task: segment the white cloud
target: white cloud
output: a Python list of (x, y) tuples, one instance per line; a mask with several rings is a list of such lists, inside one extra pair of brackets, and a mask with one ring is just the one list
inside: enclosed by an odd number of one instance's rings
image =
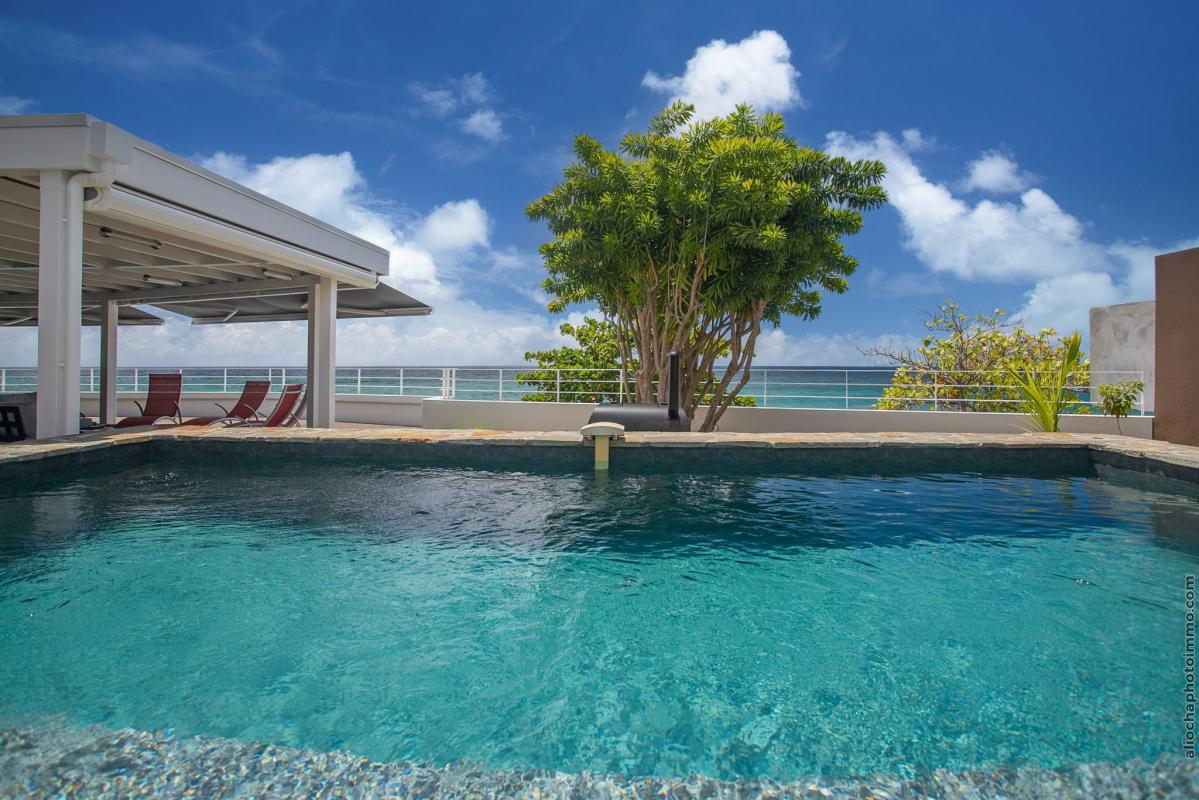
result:
[(448, 89), (431, 89), (418, 84), (409, 87), (414, 96), (427, 106), (429, 110), (437, 116), (446, 116), (457, 108), (458, 100), (454, 93)]
[(498, 142), (505, 138), (503, 123), (500, 117), (492, 108), (478, 109), (462, 121), (461, 125), (464, 131), (489, 142)]
[(1075, 331), (1089, 332), (1089, 308), (1125, 302), (1128, 298), (1126, 293), (1107, 272), (1086, 271), (1046, 279), (1038, 282), (1026, 295), (1026, 303), (1018, 317), (1034, 327), (1051, 327), (1063, 334)]
[[(829, 151), (854, 159), (870, 158), (881, 160), (888, 166), (884, 184), (891, 202), (901, 215), (906, 235), (905, 244), (931, 269), (949, 272), (968, 280), (1017, 281), (1086, 270), (1104, 255), (1101, 248), (1085, 239), (1081, 222), (1061, 209), (1051, 197), (1040, 189), (1031, 189), (1021, 195), (1018, 203), (983, 200), (973, 205), (955, 196), (948, 186), (927, 180), (912, 158), (912, 149), (883, 132), (869, 139), (859, 139), (841, 132), (833, 132), (826, 137)], [(906, 133), (905, 142), (924, 140), (913, 133)]]
[(492, 95), (490, 84), (482, 73), (469, 73), (434, 86), (415, 82), (408, 85), (410, 93), (425, 105), (428, 110), (437, 116), (446, 116), (462, 107), (479, 106), (489, 102)]
[(8, 95), (0, 95), (0, 115), (15, 115), (25, 113), (30, 110), (33, 105), (33, 101), (29, 99)]
[(472, 198), (465, 200), (448, 202), (437, 207), (426, 216), (415, 229), (415, 241), (435, 255), (456, 256), (481, 248), (488, 248), (491, 219), (478, 201)]
[(464, 75), (457, 82), (459, 94), (465, 101), (470, 103), (481, 104), (489, 101), (491, 97), (490, 85), (483, 75), (477, 72)]
[[(338, 359), (342, 365), (474, 365), (519, 363), (524, 352), (562, 345), (558, 320), (533, 310), (485, 308), (465, 295), (457, 275), (489, 274), (496, 269), (515, 269), (530, 262), (512, 248), (490, 249), (490, 218), (477, 199), (446, 202), (424, 215), (415, 215), (371, 196), (349, 153), (282, 157), (254, 164), (241, 155), (219, 153), (201, 161), (207, 167), (267, 195), (390, 250), (391, 275), (385, 281), (435, 307), (433, 316), (339, 322)], [(165, 326), (121, 329), (119, 360), (126, 365), (302, 365), (306, 357), (305, 324), (296, 322), (192, 326), (173, 316)], [(9, 363), (33, 363), (36, 359), (36, 332), (4, 330), (3, 346)], [(94, 363), (99, 348), (94, 329), (85, 330), (83, 345), (84, 363)], [(530, 275), (530, 290), (537, 282)]]
[[(409, 84), (409, 91), (421, 104), (427, 112), (438, 118), (456, 117), (451, 123), (458, 129), (489, 144), (495, 144), (507, 138), (502, 115), (492, 107), (493, 94), (490, 84), (482, 73), (470, 73), (435, 86), (418, 83)], [(470, 160), (481, 155), (479, 148), (444, 142), (440, 142), (436, 147), (443, 156), (460, 160)]]
[(1016, 162), (1001, 152), (992, 150), (982, 154), (968, 165), (968, 174), (964, 184), (965, 189), (969, 191), (983, 191), (995, 193), (1014, 193), (1023, 192), (1037, 182), (1037, 176), (1020, 169)]
[(762, 366), (812, 365), (839, 366), (851, 366), (871, 363), (875, 361), (862, 355), (863, 348), (876, 347), (898, 350), (912, 347), (915, 343), (910, 337), (894, 334), (886, 334), (873, 337), (853, 333), (789, 335), (779, 327), (762, 333), (758, 338), (755, 350), (755, 363)]
[(698, 48), (688, 61), (683, 75), (662, 77), (650, 70), (645, 75), (641, 84), (650, 90), (686, 100), (696, 106), (697, 115), (702, 118), (728, 114), (740, 103), (750, 103), (759, 111), (787, 109), (805, 104), (798, 87), (799, 72), (790, 64), (790, 50), (784, 38), (774, 30), (761, 30), (738, 42), (731, 44), (719, 38)]
[[(1194, 245), (1184, 241), (1164, 248), (1146, 243), (1105, 244), (1090, 237), (1087, 227), (1040, 188), (1023, 190), (1017, 202), (986, 199), (973, 203), (956, 196), (948, 186), (928, 180), (912, 157), (928, 142), (918, 132), (905, 131), (900, 142), (884, 132), (864, 140), (839, 131), (827, 135), (829, 152), (855, 159), (879, 159), (887, 164), (886, 190), (902, 221), (906, 245), (931, 270), (951, 273), (965, 280), (1031, 284), (1026, 294), (1026, 306), (1016, 315), (1031, 327), (1054, 327), (1060, 332), (1086, 330), (1089, 307), (1154, 298), (1152, 255)], [(1016, 181), (1025, 184), (1033, 178), (1007, 157), (991, 152), (971, 164), (971, 176), (977, 175), (979, 162), (988, 161), (975, 186), (1013, 192)]]

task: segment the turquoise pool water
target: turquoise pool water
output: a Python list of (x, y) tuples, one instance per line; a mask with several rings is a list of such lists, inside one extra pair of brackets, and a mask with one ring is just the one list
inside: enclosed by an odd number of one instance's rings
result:
[(668, 776), (698, 773), (721, 778), (905, 773), (1029, 762), (1048, 766), (1174, 753), (1181, 738), (1183, 579), (1199, 570), (1199, 501), (1086, 477), (1040, 478), (926, 474), (857, 477), (663, 472), (635, 475), (387, 466), (346, 460), (302, 464), (265, 458), (93, 468), (92, 474), (9, 488), (0, 493), (0, 727), (45, 719), (238, 738), (357, 753), (377, 759)]

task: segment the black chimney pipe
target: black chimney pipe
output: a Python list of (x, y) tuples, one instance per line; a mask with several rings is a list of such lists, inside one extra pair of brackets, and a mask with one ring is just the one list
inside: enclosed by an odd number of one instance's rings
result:
[(668, 353), (669, 364), (668, 407), (668, 418), (672, 420), (679, 419), (681, 385), (680, 372), (680, 355), (678, 351)]

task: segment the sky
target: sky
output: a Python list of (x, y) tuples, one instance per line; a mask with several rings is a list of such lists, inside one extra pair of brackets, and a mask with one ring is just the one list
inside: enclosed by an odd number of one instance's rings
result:
[[(540, 3), (249, 2), (123, 3), (121, 14), (96, 3), (10, 4), (0, 11), (0, 113), (89, 113), (391, 250), (389, 282), (435, 307), (432, 317), (339, 322), (338, 361), (344, 365), (486, 365), (522, 363), (523, 352), (561, 345), (558, 325), (594, 310), (581, 306), (557, 316), (546, 313), (538, 246), (548, 238), (545, 226), (527, 221), (523, 209), (559, 181), (575, 134), (587, 132), (612, 147), (677, 97), (693, 102), (701, 115), (725, 113), (739, 101), (782, 113), (789, 133), (803, 145), (887, 163), (888, 207), (867, 214), (863, 231), (846, 242), (860, 264), (847, 293), (828, 297), (817, 321), (790, 319), (761, 337), (756, 363), (764, 365), (844, 365), (867, 363), (862, 347), (902, 347), (920, 339), (925, 312), (950, 297), (972, 312), (1002, 308), (1029, 326), (1085, 331), (1090, 306), (1153, 299), (1153, 254), (1199, 245), (1199, 63), (1192, 57), (1199, 7), (1195, 2), (827, 3), (802, 2)], [(177, 317), (161, 328), (122, 329), (119, 360), (124, 365), (302, 365), (306, 342), (301, 322), (192, 327)], [(34, 330), (0, 330), (0, 363), (35, 364)], [(87, 331), (83, 363), (99, 360), (95, 332)]]

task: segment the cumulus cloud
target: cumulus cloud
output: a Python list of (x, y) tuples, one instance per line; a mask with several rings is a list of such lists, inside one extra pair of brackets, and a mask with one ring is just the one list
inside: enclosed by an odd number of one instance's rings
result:
[(489, 246), (489, 234), (492, 222), (488, 214), (475, 198), (448, 202), (436, 207), (414, 227), (414, 238), (420, 246), (436, 255), (445, 256), (458, 256)]
[[(372, 196), (350, 153), (304, 155), (254, 163), (239, 154), (218, 153), (202, 160), (203, 165), (251, 188), (389, 250), (391, 275), (385, 281), (435, 307), (430, 317), (340, 321), (338, 327), (338, 361), (343, 365), (492, 365), (518, 362), (525, 351), (561, 346), (560, 321), (538, 311), (515, 308), (485, 308), (463, 292), (467, 274), (503, 274), (526, 268), (532, 260), (509, 247), (493, 249), (490, 241), (491, 219), (477, 199), (445, 202), (422, 215)], [(125, 365), (302, 365), (306, 358), (306, 325), (296, 322), (192, 326), (174, 316), (162, 327), (122, 328), (119, 359)], [(4, 347), (11, 364), (36, 362), (36, 331), (4, 331)], [(95, 363), (99, 351), (95, 329), (85, 329), (83, 341), (84, 363)], [(537, 281), (530, 275), (530, 289)]]
[(968, 191), (983, 191), (995, 193), (1015, 193), (1024, 191), (1037, 182), (1038, 177), (1020, 169), (1016, 162), (1003, 153), (993, 150), (982, 154), (968, 165), (968, 174), (963, 186)]
[(505, 139), (505, 134), (502, 119), (493, 109), (488, 108), (477, 110), (461, 122), (462, 129), (466, 132), (489, 142), (497, 142)]
[(642, 85), (651, 90), (695, 104), (698, 116), (709, 117), (728, 114), (740, 103), (749, 103), (759, 110), (784, 110), (805, 105), (798, 86), (799, 73), (790, 62), (791, 53), (786, 40), (774, 30), (761, 30), (740, 41), (731, 44), (720, 38), (699, 47), (688, 61), (682, 75), (665, 77), (649, 70), (643, 78)]
[[(1160, 247), (1147, 243), (1105, 243), (1093, 237), (1087, 227), (1040, 188), (1028, 188), (1011, 201), (984, 199), (973, 203), (955, 195), (949, 186), (929, 180), (913, 158), (921, 148), (911, 146), (916, 139), (907, 131), (900, 140), (881, 132), (865, 139), (834, 131), (826, 137), (829, 151), (854, 159), (869, 158), (884, 161), (889, 169), (884, 184), (902, 223), (906, 246), (931, 270), (950, 273), (966, 280), (1031, 284), (1019, 315), (1028, 325), (1086, 332), (1090, 306), (1153, 299), (1153, 254), (1194, 246), (1186, 241)], [(1013, 181), (1026, 183), (1032, 178), (1004, 155), (1010, 166), (984, 168), (982, 180), (993, 191), (1015, 191)], [(971, 164), (972, 175), (978, 162), (987, 160), (991, 153)]]
[(884, 132), (863, 140), (838, 131), (827, 136), (827, 147), (833, 153), (855, 159), (879, 159), (888, 165), (884, 184), (894, 207), (899, 211), (906, 236), (905, 243), (927, 266), (969, 280), (1019, 281), (1086, 270), (1103, 257), (1102, 248), (1085, 238), (1082, 222), (1061, 209), (1051, 197), (1040, 189), (1031, 189), (1020, 195), (1018, 203), (983, 200), (973, 204), (955, 196), (949, 186), (930, 181), (915, 163), (909, 141), (915, 138), (911, 133), (899, 141)]

